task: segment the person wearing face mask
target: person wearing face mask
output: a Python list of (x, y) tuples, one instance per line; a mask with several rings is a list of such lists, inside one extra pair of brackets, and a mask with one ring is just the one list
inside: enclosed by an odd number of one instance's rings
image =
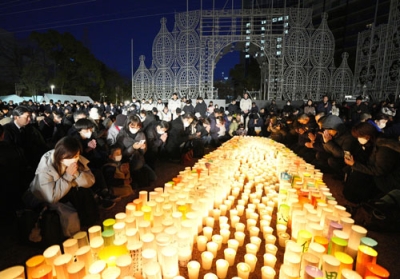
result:
[(113, 188), (113, 194), (114, 194), (120, 197), (126, 197), (134, 194), (131, 184), (132, 181), (129, 168), (129, 163), (126, 161), (122, 161), (122, 152), (121, 148), (117, 146), (110, 147), (109, 159), (102, 169), (103, 175), (107, 184)]
[(89, 119), (84, 118), (78, 120), (74, 125), (76, 130), (76, 134), (72, 136), (79, 140), (81, 144), (82, 148), (81, 154), (90, 161), (89, 162), (88, 165), (92, 172), (95, 176), (95, 183), (93, 187), (93, 191), (98, 195), (100, 204), (106, 209), (112, 208), (116, 204), (113, 202), (119, 201), (121, 197), (118, 197), (112, 194), (112, 187), (106, 184), (101, 170), (103, 166), (107, 161), (107, 154), (99, 146), (96, 139), (94, 139), (93, 134), (93, 129), (94, 125), (93, 121)]
[(165, 121), (160, 121), (154, 123), (146, 129), (147, 147), (147, 151), (145, 154), (145, 160), (148, 165), (155, 171), (155, 166), (156, 160), (159, 155), (163, 155), (165, 146), (168, 136), (169, 123)]
[(170, 122), (170, 128), (168, 132), (168, 138), (165, 145), (165, 150), (167, 155), (170, 160), (176, 161), (180, 160), (181, 156), (181, 146), (184, 146), (184, 143), (188, 141), (191, 133), (191, 130), (188, 128), (192, 122), (195, 117), (191, 114), (185, 114), (177, 118)]
[(59, 214), (64, 235), (68, 237), (79, 231), (81, 226), (87, 227), (93, 225), (98, 221), (99, 215), (98, 208), (91, 188), (94, 184), (95, 178), (88, 165), (89, 161), (80, 154), (81, 146), (79, 140), (68, 136), (63, 138), (56, 144), (55, 149), (46, 152), (42, 157), (36, 171), (35, 176), (23, 197), (25, 204), (33, 208), (37, 207), (38, 205), (45, 204), (51, 209), (56, 210)]
[(130, 169), (131, 174), (133, 182), (133, 188), (140, 188), (149, 187), (153, 181), (157, 179), (155, 172), (146, 164), (144, 156), (147, 150), (147, 142), (145, 134), (142, 129), (142, 123), (140, 119), (137, 115), (130, 114), (127, 118), (123, 127), (117, 137), (117, 144), (122, 150), (122, 154), (124, 159), (129, 161)]
[(355, 125), (352, 129), (352, 134), (358, 141), (360, 145), (366, 148), (370, 147), (369, 155), (366, 161), (362, 162), (351, 155), (344, 157), (344, 161), (352, 170), (346, 182), (343, 192), (346, 199), (355, 203), (366, 201), (373, 198), (377, 198), (390, 192), (395, 189), (400, 189), (399, 183), (400, 179), (400, 162), (399, 143), (395, 141), (382, 141), (378, 139), (379, 134), (374, 125), (367, 122)]

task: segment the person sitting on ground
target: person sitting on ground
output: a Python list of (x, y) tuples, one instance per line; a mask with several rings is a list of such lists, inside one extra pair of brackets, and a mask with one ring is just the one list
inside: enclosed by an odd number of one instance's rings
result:
[(102, 172), (106, 182), (113, 190), (113, 194), (120, 197), (126, 197), (134, 194), (131, 184), (132, 180), (130, 173), (128, 161), (122, 161), (122, 152), (120, 147), (116, 146), (112, 146), (110, 149), (109, 159), (102, 169)]
[(158, 157), (164, 153), (164, 149), (168, 136), (169, 123), (165, 121), (154, 122), (145, 132), (146, 133), (147, 145), (147, 151), (145, 154), (145, 160), (149, 167), (155, 170), (155, 164)]
[(316, 114), (316, 109), (312, 100), (313, 99), (308, 99), (308, 100), (304, 107), (304, 113), (308, 115), (312, 115), (315, 116)]
[(338, 117), (334, 115), (328, 115), (322, 119), (322, 127), (324, 130), (322, 135), (323, 139), (323, 146), (326, 153), (323, 153), (324, 156), (319, 156), (321, 155), (318, 151), (316, 155), (316, 160), (313, 161), (313, 164), (324, 172), (329, 173), (333, 173), (337, 179), (342, 180), (344, 179), (344, 173), (343, 169), (345, 165), (343, 161), (345, 151), (352, 151), (355, 147), (356, 140), (350, 133), (347, 129), (342, 120)]
[(167, 153), (169, 158), (173, 160), (180, 160), (181, 156), (181, 147), (185, 142), (189, 140), (190, 131), (187, 129), (193, 121), (194, 117), (192, 114), (186, 114), (178, 118), (173, 120), (170, 124), (170, 128), (168, 132), (168, 138), (165, 147)]
[(73, 137), (79, 140), (82, 147), (81, 154), (89, 160), (88, 166), (92, 172), (95, 176), (95, 183), (93, 186), (93, 190), (98, 196), (100, 204), (106, 209), (111, 209), (115, 205), (114, 202), (119, 201), (120, 198), (112, 194), (112, 188), (107, 185), (101, 172), (102, 166), (106, 163), (107, 159), (107, 154), (101, 149), (99, 147), (97, 142), (98, 140), (93, 137), (93, 131), (94, 125), (93, 121), (89, 119), (84, 118), (78, 120), (74, 125), (77, 132)]
[(378, 139), (379, 133), (374, 126), (369, 123), (360, 123), (352, 128), (352, 135), (357, 139), (360, 144), (366, 148), (370, 146), (371, 151), (369, 157), (366, 162), (361, 162), (356, 159), (350, 154), (344, 157), (344, 162), (352, 169), (346, 182), (343, 192), (346, 199), (353, 202), (362, 202), (373, 198), (376, 199), (386, 194), (395, 189), (400, 189), (399, 183), (400, 179), (400, 146), (399, 142), (385, 139), (381, 140)]
[(129, 114), (127, 119), (123, 127), (117, 137), (117, 144), (122, 150), (123, 158), (129, 161), (131, 175), (133, 179), (132, 185), (134, 189), (139, 188), (145, 188), (151, 186), (151, 183), (155, 181), (157, 177), (154, 171), (146, 164), (144, 156), (147, 150), (147, 146), (145, 133), (142, 130), (142, 124), (139, 117), (137, 115), (133, 115)]
[(89, 161), (84, 157), (80, 155), (81, 147), (80, 142), (76, 139), (68, 136), (63, 138), (56, 144), (55, 149), (48, 151), (43, 155), (37, 168), (35, 176), (23, 198), (27, 206), (33, 208), (45, 204), (59, 213), (61, 223), (64, 235), (70, 237), (84, 227), (92, 226), (98, 221), (99, 217), (98, 208), (91, 188), (96, 180), (88, 165)]

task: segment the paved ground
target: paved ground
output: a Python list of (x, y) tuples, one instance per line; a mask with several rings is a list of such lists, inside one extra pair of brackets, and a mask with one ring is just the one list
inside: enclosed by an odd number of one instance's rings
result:
[[(16, 235), (16, 226), (13, 224), (2, 224), (0, 228), (0, 270), (15, 265), (23, 265), (28, 258), (42, 253), (43, 249), (19, 244)], [(387, 268), (391, 273), (391, 278), (400, 278), (400, 266), (396, 263), (400, 256), (400, 234), (386, 234), (371, 232), (367, 235), (378, 241), (378, 263)], [(181, 164), (168, 162), (159, 162), (156, 171), (158, 178), (153, 187), (162, 187), (166, 182), (170, 181), (185, 167)], [(342, 183), (332, 179), (328, 174), (324, 178), (326, 183), (330, 188), (333, 194), (341, 205), (344, 205), (346, 202), (341, 193)], [(127, 203), (133, 200), (133, 196), (127, 197), (120, 201), (115, 207), (110, 210), (101, 212), (101, 219), (112, 218), (119, 212), (123, 212)], [(230, 268), (228, 278), (235, 276), (236, 269)], [(200, 254), (197, 252), (193, 252), (193, 259), (200, 260)], [(278, 261), (282, 260), (283, 252), (278, 253)], [(254, 274), (251, 278), (261, 278), (261, 274)], [(187, 275), (185, 269), (180, 269), (183, 276)], [(262, 259), (260, 256), (258, 265), (262, 263)], [(259, 255), (263, 255), (262, 250)], [(212, 271), (216, 272), (214, 267)], [(202, 272), (199, 278), (202, 278)]]

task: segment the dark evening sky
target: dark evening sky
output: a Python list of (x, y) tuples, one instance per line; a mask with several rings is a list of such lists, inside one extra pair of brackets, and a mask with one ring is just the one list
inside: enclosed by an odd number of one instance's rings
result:
[[(127, 76), (131, 74), (131, 39), (133, 39), (133, 59), (135, 69), (139, 64), (139, 56), (143, 54), (147, 57), (145, 62), (148, 68), (151, 64), (151, 53), (153, 40), (160, 28), (160, 19), (166, 16), (168, 30), (172, 31), (175, 12), (184, 12), (187, 8), (187, 0), (1, 0), (0, 5), (0, 28), (12, 33), (18, 38), (27, 38), (32, 31), (45, 32), (49, 29), (54, 29), (62, 33), (68, 32), (74, 35), (76, 39), (84, 42), (96, 57), (110, 67)], [(223, 71), (227, 77), (231, 67), (239, 61), (239, 54), (235, 52), (224, 56), (217, 64), (216, 77), (220, 78)], [(215, 8), (229, 7), (232, 5), (232, 0), (215, 0)], [(188, 0), (189, 10), (200, 9), (201, 0)], [(213, 5), (213, 0), (203, 0), (203, 9), (211, 9)], [(241, 0), (233, 0), (235, 6), (240, 6)]]

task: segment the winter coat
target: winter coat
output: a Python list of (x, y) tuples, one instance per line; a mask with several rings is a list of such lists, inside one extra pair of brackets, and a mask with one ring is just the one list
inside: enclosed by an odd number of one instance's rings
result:
[(343, 124), (338, 127), (337, 134), (328, 142), (323, 144), (325, 151), (333, 155), (334, 157), (339, 158), (343, 158), (344, 156), (344, 151), (348, 151), (353, 150), (356, 140), (346, 128)]
[(80, 155), (78, 163), (79, 161), (78, 173), (74, 175), (71, 175), (66, 172), (60, 175), (53, 165), (53, 157), (54, 149), (45, 153), (42, 157), (36, 170), (34, 178), (30, 185), (29, 189), (38, 200), (52, 204), (56, 203), (68, 193), (72, 187), (80, 187), (89, 188), (94, 184), (95, 180), (93, 173), (90, 170), (87, 165), (90, 162), (84, 157)]
[(374, 179), (375, 184), (382, 192), (386, 194), (395, 189), (400, 189), (400, 142), (392, 140), (382, 139), (378, 139), (374, 147), (367, 163), (365, 164), (356, 161), (352, 167), (353, 171), (358, 171), (365, 174), (372, 175)]
[(142, 168), (145, 163), (144, 155), (146, 149), (137, 149), (133, 148), (133, 144), (140, 142), (142, 140), (146, 141), (146, 137), (144, 133), (140, 130), (135, 134), (129, 133), (131, 132), (124, 130), (126, 129), (121, 129), (121, 130), (117, 137), (117, 143), (121, 148), (123, 157), (128, 158), (130, 162), (131, 170), (138, 170)]

